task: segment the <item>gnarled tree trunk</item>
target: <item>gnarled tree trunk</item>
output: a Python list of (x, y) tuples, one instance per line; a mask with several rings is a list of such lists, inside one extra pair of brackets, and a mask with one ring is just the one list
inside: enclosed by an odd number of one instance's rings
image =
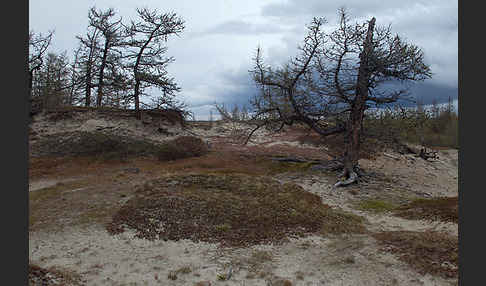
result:
[(363, 44), (363, 51), (360, 55), (360, 64), (358, 74), (356, 92), (356, 98), (351, 106), (351, 110), (347, 124), (347, 128), (345, 136), (345, 148), (343, 162), (344, 167), (343, 174), (347, 180), (338, 182), (335, 186), (351, 184), (358, 179), (357, 171), (359, 155), (363, 116), (368, 95), (368, 86), (370, 75), (370, 71), (368, 66), (369, 57), (373, 51), (372, 41), (374, 28), (376, 19), (373, 17), (369, 23), (367, 33), (367, 35)]

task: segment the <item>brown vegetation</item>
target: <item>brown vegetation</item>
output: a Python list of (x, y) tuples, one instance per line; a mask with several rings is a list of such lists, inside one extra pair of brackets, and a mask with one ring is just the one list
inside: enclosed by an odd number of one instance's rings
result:
[(192, 157), (199, 157), (209, 152), (208, 147), (206, 143), (201, 139), (197, 137), (191, 136), (182, 136), (175, 139), (162, 144), (157, 152), (158, 159), (162, 161), (173, 160)]
[(430, 231), (423, 232), (405, 231), (389, 231), (373, 234), (380, 244), (384, 245), (383, 249), (398, 255), (399, 259), (407, 263), (421, 274), (428, 274), (441, 275), (447, 278), (453, 277), (457, 277), (458, 273), (458, 238), (450, 235), (442, 233)]
[(395, 215), (409, 219), (441, 220), (441, 221), (458, 223), (458, 196), (454, 197), (443, 197), (428, 199), (419, 199), (415, 200), (408, 204), (397, 208), (395, 212)]
[(197, 241), (220, 242), (224, 245), (239, 246), (270, 242), (279, 242), (289, 235), (302, 236), (311, 233), (335, 234), (342, 233), (365, 232), (361, 217), (334, 210), (322, 203), (320, 197), (305, 191), (295, 184), (281, 184), (268, 178), (240, 175), (186, 175), (184, 176), (174, 176), (148, 182), (136, 192), (136, 196), (127, 202), (113, 218), (107, 228), (110, 233), (116, 234), (124, 231), (125, 226), (136, 230), (138, 237), (149, 239), (168, 239), (172, 240), (189, 239)]
[(38, 156), (54, 156), (58, 157), (69, 156), (96, 156), (101, 159), (106, 160), (125, 160), (131, 157), (156, 156), (162, 161), (169, 160), (200, 156), (208, 152), (207, 144), (199, 138), (190, 136), (182, 136), (166, 142), (162, 143), (153, 142), (147, 139), (137, 139), (125, 136), (98, 131), (91, 132), (83, 131), (74, 131), (58, 133), (41, 139), (34, 142), (32, 148)]
[(29, 285), (33, 286), (36, 285), (74, 285), (72, 286), (81, 285), (85, 285), (82, 280), (79, 274), (69, 271), (57, 269), (52, 267), (48, 269), (40, 267), (34, 264), (29, 264), (29, 269), (28, 273), (29, 279)]
[(90, 132), (86, 131), (75, 131), (71, 132), (66, 132), (58, 133), (39, 139), (32, 144), (32, 149), (35, 150), (37, 156), (55, 156), (59, 157), (68, 156), (98, 156), (105, 159), (123, 159), (129, 156), (147, 156), (155, 153), (157, 149), (155, 143), (146, 140), (142, 140), (99, 131)]

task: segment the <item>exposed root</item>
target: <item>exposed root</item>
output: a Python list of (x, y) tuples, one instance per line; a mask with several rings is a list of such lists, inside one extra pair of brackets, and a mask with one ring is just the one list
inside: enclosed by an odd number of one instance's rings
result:
[(335, 188), (341, 186), (345, 186), (349, 185), (358, 181), (358, 175), (355, 171), (351, 171), (353, 172), (350, 172), (349, 176), (346, 180), (342, 181), (338, 181), (333, 187)]

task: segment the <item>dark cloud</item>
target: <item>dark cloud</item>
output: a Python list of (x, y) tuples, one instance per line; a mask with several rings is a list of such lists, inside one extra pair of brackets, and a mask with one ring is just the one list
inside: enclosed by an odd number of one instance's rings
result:
[[(457, 1), (426, 1), (422, 0), (416, 1), (389, 1), (385, 2), (376, 0), (366, 1), (351, 0), (346, 2), (344, 6), (347, 9), (351, 22), (361, 22), (373, 16), (377, 18), (378, 25), (386, 26), (390, 24), (393, 32), (398, 34), (407, 41), (420, 47), (424, 52), (425, 60), (431, 67), (433, 78), (423, 83), (416, 83), (411, 86), (410, 92), (413, 97), (419, 98), (426, 104), (430, 104), (434, 100), (441, 102), (447, 102), (448, 98), (457, 99), (458, 95), (457, 81), (458, 61), (458, 14)], [(337, 24), (337, 9), (343, 6), (343, 2), (314, 0), (304, 1), (290, 0), (283, 3), (268, 4), (262, 8), (262, 15), (268, 18), (294, 25), (294, 29), (285, 34), (285, 48), (280, 49), (280, 53), (287, 53), (291, 56), (296, 54), (296, 45), (302, 42), (305, 32), (304, 26), (315, 16), (324, 17), (329, 21), (327, 27), (331, 27)], [(286, 56), (280, 55), (277, 59), (284, 59)]]
[(424, 82), (425, 83), (417, 83), (412, 86), (410, 90), (411, 94), (418, 100), (419, 100), (425, 104), (430, 104), (434, 102), (439, 103), (447, 103), (450, 97), (453, 100), (458, 98), (458, 87), (449, 87), (447, 86)]

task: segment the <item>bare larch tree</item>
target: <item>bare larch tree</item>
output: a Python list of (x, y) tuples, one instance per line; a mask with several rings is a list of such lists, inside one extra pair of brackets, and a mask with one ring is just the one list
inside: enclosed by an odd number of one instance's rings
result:
[(42, 67), (44, 56), (51, 42), (54, 32), (50, 30), (47, 35), (42, 35), (42, 33), (36, 34), (31, 30), (29, 33), (29, 57), (28, 61), (29, 67), (28, 66), (29, 77), (28, 75), (29, 83), (29, 97), (31, 96), (32, 90), (33, 81), (34, 75), (33, 77), (34, 72)]
[(168, 36), (180, 34), (184, 28), (184, 20), (174, 13), (167, 13), (161, 14), (156, 10), (151, 10), (145, 8), (136, 10), (139, 17), (139, 22), (132, 21), (126, 28), (126, 32), (129, 37), (128, 44), (129, 50), (126, 55), (130, 61), (128, 67), (132, 70), (134, 83), (133, 85), (134, 91), (133, 97), (136, 112), (140, 117), (140, 95), (144, 94), (144, 90), (149, 87), (156, 87), (161, 89), (163, 99), (169, 107), (173, 101), (174, 96), (180, 89), (174, 81), (174, 79), (168, 76), (167, 68), (168, 64), (174, 61), (174, 57), (166, 57), (167, 46), (162, 45), (168, 40)]
[(35, 104), (33, 114), (43, 110), (58, 107), (68, 102), (68, 90), (71, 86), (70, 72), (69, 67), (69, 60), (66, 52), (59, 54), (49, 52), (44, 58), (43, 63), (33, 76), (33, 84), (31, 94), (31, 101)]
[(81, 50), (81, 46), (78, 46), (78, 48), (74, 50), (73, 60), (70, 64), (69, 68), (70, 74), (70, 80), (71, 84), (69, 88), (69, 95), (66, 103), (69, 105), (76, 105), (81, 100), (80, 95), (81, 94), (80, 90), (82, 87), (82, 82), (83, 78), (82, 74), (78, 69), (79, 65), (79, 61)]
[(91, 7), (89, 15), (89, 25), (100, 31), (100, 34), (103, 38), (104, 42), (100, 52), (100, 57), (98, 65), (98, 79), (97, 89), (96, 106), (101, 106), (104, 92), (105, 81), (105, 70), (108, 63), (113, 64), (117, 63), (116, 58), (121, 56), (121, 52), (114, 49), (123, 46), (124, 35), (121, 31), (121, 19), (114, 21), (110, 20), (115, 16), (115, 12), (113, 8), (110, 8), (105, 11), (98, 10), (94, 7)]
[[(254, 61), (254, 69), (250, 71), (256, 84), (260, 87), (260, 92), (252, 102), (254, 110), (253, 118), (257, 125), (250, 135), (262, 126), (278, 124), (279, 128), (299, 122), (303, 123), (322, 136), (326, 136), (344, 132), (344, 152), (341, 159), (344, 180), (337, 182), (336, 186), (349, 184), (357, 181), (360, 171), (358, 165), (364, 111), (373, 103), (377, 105), (393, 103), (408, 96), (407, 82), (424, 80), (431, 77), (430, 67), (424, 63), (423, 52), (417, 46), (404, 42), (400, 36), (392, 34), (391, 27), (377, 27), (375, 17), (366, 23), (350, 25), (345, 9), (339, 9), (339, 26), (332, 33), (324, 33), (322, 27), (326, 22), (324, 18), (314, 18), (308, 27), (308, 32), (297, 56), (284, 66), (272, 69), (263, 62), (262, 51), (258, 48)], [(390, 83), (387, 88), (383, 88), (383, 83)]]
[[(96, 61), (99, 55), (100, 51), (100, 36), (101, 32), (99, 28), (95, 26), (89, 25), (88, 30), (85, 37), (80, 36), (76, 36), (80, 43), (81, 52), (79, 56), (79, 64), (83, 74), (85, 93), (85, 106), (88, 107), (91, 105), (91, 93), (92, 89), (96, 86), (93, 82), (95, 76), (96, 70)], [(91, 9), (88, 14), (91, 23), (93, 18), (95, 18)]]

